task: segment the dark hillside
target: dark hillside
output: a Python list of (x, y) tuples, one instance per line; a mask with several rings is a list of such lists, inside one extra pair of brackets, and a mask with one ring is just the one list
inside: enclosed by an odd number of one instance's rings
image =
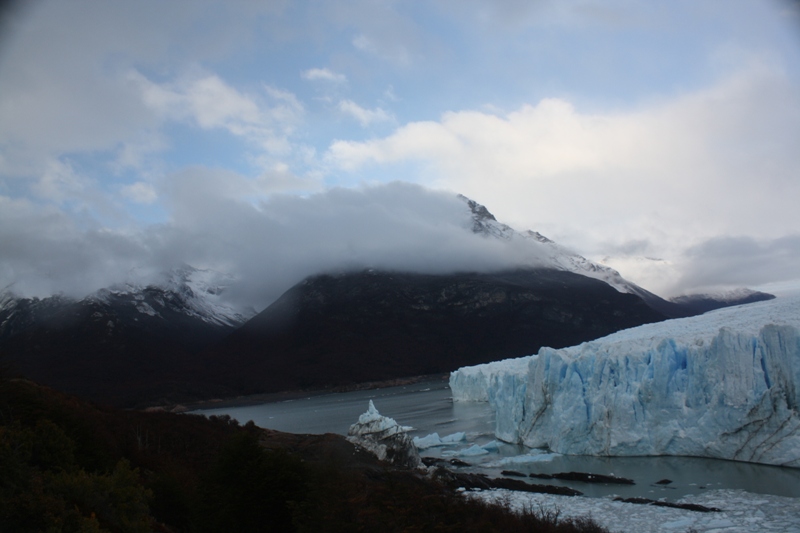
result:
[(635, 295), (621, 293), (605, 283), (583, 276), (559, 270), (517, 270), (491, 274), (477, 273), (438, 275), (370, 271), (312, 277), (297, 285), (215, 347), (208, 356), (215, 382), (241, 394), (322, 387), (451, 371), (463, 366), (534, 353), (542, 346), (565, 347), (603, 336), (619, 330), (665, 319)]
[(261, 430), (250, 424), (243, 427), (227, 418), (206, 419), (198, 416), (103, 409), (21, 379), (0, 379), (0, 531), (29, 532), (47, 531), (196, 532), (246, 531), (251, 532), (417, 531), (592, 532), (604, 531), (591, 522), (540, 517), (531, 512), (516, 514), (501, 506), (472, 501), (418, 472), (396, 469), (355, 448), (342, 437), (333, 435), (293, 435)]
[(198, 390), (192, 375), (196, 354), (210, 344), (223, 338), (236, 328), (232, 325), (209, 321), (189, 311), (176, 293), (150, 287), (135, 295), (108, 295), (104, 299), (88, 298), (79, 301), (58, 297), (8, 300), (5, 306), (0, 306), (0, 358), (18, 374), (68, 393), (117, 406), (130, 407), (145, 399), (179, 402), (207, 394), (205, 390)]
[(726, 295), (700, 294), (679, 296), (670, 299), (670, 301), (685, 310), (686, 316), (692, 316), (702, 314), (716, 309), (774, 299), (774, 295), (757, 291), (743, 291), (733, 295)]

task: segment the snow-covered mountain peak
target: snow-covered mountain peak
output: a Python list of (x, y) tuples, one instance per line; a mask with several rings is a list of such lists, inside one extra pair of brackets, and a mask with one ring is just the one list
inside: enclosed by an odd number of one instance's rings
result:
[(534, 239), (540, 242), (546, 244), (553, 243), (555, 242), (540, 233), (532, 230), (528, 230), (523, 234), (526, 236)]
[(511, 239), (517, 232), (507, 225), (498, 222), (494, 215), (484, 206), (474, 201), (463, 195), (457, 196), (468, 205), (470, 209), (473, 223), (471, 228), (474, 233), (491, 237), (507, 240)]
[(98, 291), (88, 296), (84, 300), (107, 304), (126, 301), (140, 312), (152, 316), (160, 316), (160, 310), (167, 308), (202, 320), (211, 324), (227, 326), (239, 326), (256, 313), (254, 310), (238, 310), (224, 301), (223, 295), (227, 286), (234, 280), (233, 276), (210, 270), (197, 269), (188, 265), (183, 265), (165, 272), (148, 282), (130, 280)]
[(11, 288), (7, 287), (0, 292), (0, 312), (15, 305), (18, 298), (10, 289)]
[(560, 245), (538, 232), (531, 230), (519, 232), (505, 224), (498, 222), (495, 216), (484, 206), (462, 195), (458, 197), (465, 201), (471, 212), (473, 222), (472, 231), (477, 234), (508, 241), (513, 240), (523, 240), (531, 245), (538, 246), (547, 263), (553, 268), (568, 271), (603, 281), (621, 292), (641, 295), (647, 292), (636, 285), (624, 279), (619, 272), (609, 267), (593, 262), (578, 254)]
[(732, 289), (703, 293), (694, 293), (672, 298), (673, 301), (682, 298), (712, 298), (715, 300), (725, 302), (736, 302), (741, 301), (763, 293), (747, 288), (741, 287)]

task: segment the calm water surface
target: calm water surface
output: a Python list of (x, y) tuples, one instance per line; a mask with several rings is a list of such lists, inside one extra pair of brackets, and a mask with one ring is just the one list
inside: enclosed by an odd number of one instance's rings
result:
[[(434, 432), (444, 436), (459, 432), (466, 432), (467, 440), (455, 446), (430, 448), (421, 452), (423, 456), (448, 457), (476, 444), (483, 445), (493, 441), (494, 417), (487, 403), (453, 402), (447, 382), (438, 380), (382, 389), (319, 395), (268, 403), (198, 410), (193, 412), (207, 416), (227, 414), (242, 423), (251, 420), (260, 427), (295, 433), (334, 433), (346, 435), (349, 428), (367, 408), (370, 399), (383, 415), (394, 418), (399, 424), (412, 427), (411, 436), (423, 437)], [(502, 464), (502, 460), (531, 453), (528, 448), (502, 443), (487, 455), (459, 457), (473, 466), (463, 469), (498, 476), (503, 469), (526, 473), (551, 473), (575, 471), (599, 474), (610, 474), (633, 479), (637, 485), (599, 485), (551, 480), (531, 479), (531, 483), (567, 485), (583, 492), (588, 496), (604, 496), (615, 494), (623, 497), (640, 496), (656, 499), (665, 498), (671, 501), (688, 494), (694, 494), (711, 489), (742, 489), (756, 493), (800, 497), (800, 469), (775, 467), (728, 461), (697, 458), (671, 457), (634, 457), (618, 458), (554, 455), (543, 461), (519, 464)], [(673, 481), (665, 487), (654, 483), (665, 478)]]

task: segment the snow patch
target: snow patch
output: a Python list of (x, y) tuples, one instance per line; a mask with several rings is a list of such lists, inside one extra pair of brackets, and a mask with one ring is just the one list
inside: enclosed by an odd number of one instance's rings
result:
[[(160, 314), (156, 311), (150, 305), (143, 301), (137, 301), (135, 305), (136, 309), (141, 313), (146, 314), (150, 316), (160, 316)], [(139, 300), (139, 298), (136, 299)]]

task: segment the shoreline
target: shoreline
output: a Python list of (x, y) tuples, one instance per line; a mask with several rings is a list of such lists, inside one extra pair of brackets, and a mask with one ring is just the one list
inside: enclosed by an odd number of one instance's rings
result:
[(348, 385), (343, 385), (321, 389), (300, 390), (259, 393), (251, 395), (222, 398), (159, 406), (153, 406), (140, 409), (147, 412), (158, 411), (165, 411), (175, 413), (188, 413), (201, 410), (220, 408), (240, 407), (279, 402), (295, 399), (366, 390), (374, 390), (414, 384), (429, 381), (437, 381), (448, 382), (450, 373), (432, 374), (365, 382)]

